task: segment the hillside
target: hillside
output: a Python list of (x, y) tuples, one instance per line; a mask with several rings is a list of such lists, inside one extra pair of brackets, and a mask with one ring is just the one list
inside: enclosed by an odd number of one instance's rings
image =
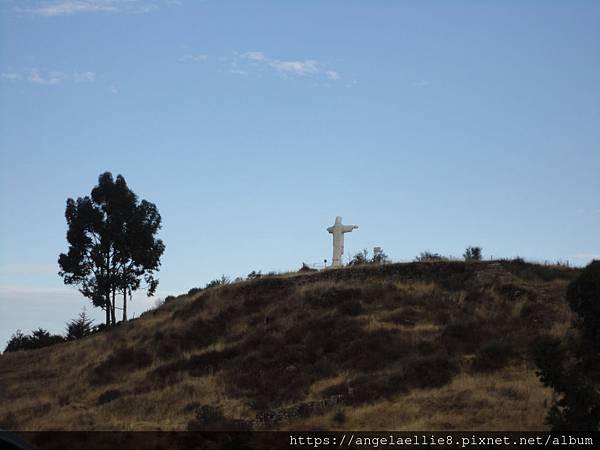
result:
[(28, 430), (152, 430), (242, 428), (273, 429), (544, 430), (545, 407), (552, 394), (539, 383), (531, 359), (531, 345), (542, 332), (562, 335), (569, 329), (570, 313), (563, 297), (568, 283), (578, 272), (574, 269), (536, 265), (515, 261), (477, 262), (448, 262), (392, 264), (273, 276), (212, 288), (175, 298), (140, 318), (83, 339), (33, 351), (23, 351), (0, 355), (0, 428)]

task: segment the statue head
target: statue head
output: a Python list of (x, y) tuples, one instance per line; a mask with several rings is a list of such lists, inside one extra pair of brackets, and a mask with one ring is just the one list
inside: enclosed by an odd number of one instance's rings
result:
[(342, 217), (341, 216), (337, 216), (335, 220), (335, 224), (341, 224), (342, 221)]

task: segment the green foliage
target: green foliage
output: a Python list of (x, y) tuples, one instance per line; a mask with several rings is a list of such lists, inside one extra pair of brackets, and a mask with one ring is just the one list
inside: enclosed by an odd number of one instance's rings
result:
[(369, 263), (368, 253), (367, 249), (363, 249), (362, 252), (356, 253), (353, 257), (351, 261), (349, 262), (349, 266), (355, 266), (364, 265)]
[(205, 289), (209, 289), (209, 288), (221, 286), (225, 285), (230, 284), (230, 282), (229, 278), (222, 274), (221, 278), (216, 279), (212, 280), (206, 284)]
[(427, 262), (446, 261), (449, 259), (445, 257), (444, 257), (438, 253), (433, 253), (429, 251), (425, 251), (420, 253), (420, 255), (415, 258), (416, 263), (417, 262)]
[(582, 331), (584, 337), (588, 342), (592, 344), (593, 348), (596, 353), (600, 353), (600, 260), (590, 263), (576, 280), (570, 284), (567, 293), (567, 298), (570, 307), (578, 316), (578, 326)]
[(248, 274), (247, 277), (248, 280), (252, 280), (260, 278), (262, 275), (261, 271), (256, 271), (254, 270)]
[(384, 264), (389, 262), (389, 259), (387, 253), (386, 255), (383, 251), (379, 251), (381, 252), (375, 253), (371, 259), (371, 263), (374, 264)]
[(482, 258), (482, 251), (481, 247), (475, 246), (468, 246), (463, 256), (466, 262), (467, 261), (480, 261)]
[(388, 263), (389, 261), (388, 255), (381, 251), (373, 254), (373, 255), (370, 259), (368, 249), (364, 249), (360, 252), (356, 253), (348, 264), (350, 266), (357, 266), (371, 264), (381, 264)]
[(97, 186), (93, 189), (90, 196), (81, 197), (76, 200), (68, 198), (65, 213), (68, 227), (67, 238), (69, 246), (68, 252), (59, 255), (60, 274), (65, 284), (77, 286), (80, 292), (91, 300), (94, 306), (100, 307), (106, 311), (106, 326), (116, 323), (115, 312), (115, 293), (123, 294), (123, 319), (126, 320), (127, 296), (141, 287), (143, 281), (149, 296), (153, 295), (159, 283), (154, 274), (159, 269), (161, 257), (165, 249), (163, 242), (155, 237), (161, 226), (161, 218), (155, 205), (145, 200), (138, 202), (137, 196), (129, 189), (124, 178), (120, 175), (114, 180), (110, 171), (100, 175)]
[(563, 342), (554, 337), (541, 338), (535, 347), (535, 360), (538, 367), (538, 375), (543, 384), (552, 388), (559, 396), (548, 412), (546, 420), (552, 427), (554, 431), (598, 431), (600, 422), (600, 393), (597, 388), (600, 383), (600, 336), (598, 327), (600, 323), (600, 261), (592, 261), (569, 286), (567, 292), (567, 299), (570, 307), (577, 315), (574, 324), (578, 334), (570, 340)]
[(38, 330), (33, 331), (31, 335), (26, 335), (20, 330), (18, 330), (13, 334), (8, 342), (4, 352), (14, 352), (20, 350), (31, 350), (49, 346), (66, 341), (61, 335), (51, 335), (48, 331), (41, 328), (36, 329)]
[(76, 319), (72, 319), (67, 325), (66, 334), (66, 340), (75, 340), (80, 339), (92, 333), (93, 331), (93, 325), (92, 327), (93, 320), (86, 316), (85, 307)]

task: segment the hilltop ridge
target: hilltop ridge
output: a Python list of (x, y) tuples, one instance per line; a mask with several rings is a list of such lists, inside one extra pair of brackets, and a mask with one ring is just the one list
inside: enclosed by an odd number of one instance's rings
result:
[(542, 334), (564, 335), (570, 326), (570, 312), (563, 298), (567, 284), (579, 270), (558, 266), (544, 266), (516, 261), (467, 262), (449, 261), (374, 265), (271, 276), (220, 286), (177, 297), (138, 318), (83, 339), (33, 351), (24, 351), (0, 355), (0, 420), (0, 427), (25, 430), (66, 430), (305, 429), (489, 430), (496, 429), (540, 430), (544, 428), (545, 405), (551, 394), (537, 379), (531, 357), (531, 345)]

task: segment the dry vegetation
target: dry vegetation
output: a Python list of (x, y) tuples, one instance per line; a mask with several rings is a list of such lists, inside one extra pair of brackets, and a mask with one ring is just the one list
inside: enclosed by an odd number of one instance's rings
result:
[(539, 383), (531, 359), (532, 344), (541, 333), (565, 334), (571, 318), (563, 295), (576, 270), (506, 261), (473, 263), (451, 262), (396, 264), (341, 269), (315, 273), (265, 277), (180, 296), (140, 318), (81, 340), (32, 351), (0, 355), (0, 428), (28, 430), (167, 430), (240, 428), (445, 430), (544, 429), (545, 406), (552, 394)]

